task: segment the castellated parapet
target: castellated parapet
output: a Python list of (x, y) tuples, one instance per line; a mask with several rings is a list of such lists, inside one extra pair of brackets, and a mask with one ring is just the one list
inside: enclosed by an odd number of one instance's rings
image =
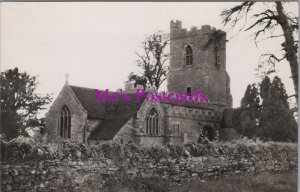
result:
[(211, 34), (217, 31), (217, 32), (221, 33), (226, 36), (226, 32), (225, 32), (221, 30), (216, 30), (216, 28), (209, 25), (202, 25), (200, 29), (194, 26), (188, 31), (186, 28), (182, 28), (182, 22), (178, 20), (175, 21), (171, 20), (170, 27), (170, 38), (177, 38), (191, 36), (205, 36), (209, 34)]

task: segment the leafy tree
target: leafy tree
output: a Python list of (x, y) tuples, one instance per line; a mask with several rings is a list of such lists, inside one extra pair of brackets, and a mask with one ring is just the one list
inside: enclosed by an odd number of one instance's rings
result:
[(250, 138), (254, 137), (257, 127), (257, 123), (260, 116), (260, 103), (259, 92), (254, 83), (253, 85), (248, 85), (244, 96), (241, 101), (240, 124), (237, 126), (241, 128), (242, 129), (238, 131), (239, 133)]
[(41, 110), (45, 109), (45, 105), (49, 104), (52, 99), (49, 94), (42, 96), (36, 93), (35, 93), (38, 83), (36, 80), (37, 76), (32, 76), (26, 73), (27, 72), (21, 73), (19, 72), (18, 68), (14, 68), (1, 72), (1, 133), (4, 134), (8, 137), (15, 137), (23, 130), (27, 127), (38, 126), (44, 126), (44, 120), (37, 118), (37, 113)]
[(249, 114), (251, 119), (256, 119), (259, 117), (260, 105), (259, 91), (256, 87), (255, 84), (251, 84), (253, 85), (248, 85), (244, 96), (242, 99), (241, 103), (241, 107), (244, 108), (248, 108), (249, 110)]
[(283, 106), (289, 109), (288, 96), (286, 92), (284, 84), (282, 83), (280, 78), (277, 76), (275, 76), (272, 82), (272, 84), (271, 95), (275, 96)]
[(145, 90), (147, 86), (147, 79), (146, 77), (137, 75), (132, 72), (131, 72), (128, 78), (129, 81), (133, 81), (135, 82), (134, 86), (136, 87), (136, 85), (142, 85)]
[(1, 134), (5, 134), (5, 137), (9, 138), (13, 138), (19, 135), (20, 135), (22, 128), (23, 125), (22, 124), (21, 117), (18, 113), (14, 111), (10, 111), (1, 109), (1, 127), (0, 131)]
[(297, 141), (297, 123), (293, 115), (293, 111), (289, 109), (288, 97), (284, 85), (279, 77), (275, 76), (271, 82), (270, 78), (266, 76), (259, 85), (258, 89), (255, 84), (248, 85), (244, 96), (241, 102), (241, 107), (235, 110), (235, 112), (233, 115), (233, 124), (239, 134), (252, 138), (257, 137), (264, 140), (285, 141)]
[[(262, 2), (246, 1), (229, 9), (224, 10), (221, 14), (221, 18), (222, 16), (224, 25), (231, 24), (231, 27), (236, 27), (238, 23), (244, 22), (239, 30), (251, 31), (255, 31), (253, 32), (255, 43), (259, 42), (258, 38), (263, 36), (267, 33), (271, 34), (265, 39), (283, 37), (284, 41), (281, 45), (282, 47), (280, 56), (276, 55), (275, 53), (271, 54), (263, 54), (262, 56), (267, 58), (267, 62), (262, 64), (265, 66), (268, 65), (272, 66), (266, 73), (275, 72), (275, 64), (286, 59), (289, 63), (290, 67), (295, 91), (295, 95), (298, 102), (298, 61), (297, 57), (298, 49), (297, 42), (294, 37), (298, 29), (298, 17), (288, 12), (284, 9), (284, 5), (288, 3), (280, 1), (270, 2)], [(277, 35), (272, 34), (279, 26), (282, 33)], [(249, 18), (254, 18), (255, 22), (247, 26), (247, 22), (252, 20)], [(261, 9), (256, 9), (255, 6), (259, 7), (264, 9), (261, 11), (257, 11)], [(264, 67), (260, 65), (259, 67)]]
[(130, 81), (134, 80), (136, 84), (140, 84), (144, 86), (144, 88), (147, 86), (155, 86), (156, 89), (158, 89), (162, 83), (166, 80), (168, 71), (168, 67), (166, 63), (169, 57), (169, 53), (166, 53), (166, 48), (169, 43), (169, 35), (165, 34), (161, 32), (158, 32), (151, 35), (146, 36), (146, 40), (142, 42), (142, 46), (143, 52), (142, 54), (136, 53), (138, 57), (137, 63), (138, 67), (140, 67), (142, 71), (142, 75), (131, 73), (128, 78)]
[(285, 90), (284, 86), (279, 77), (275, 76), (272, 82), (267, 75), (260, 85), (260, 95), (263, 101), (261, 108), (262, 108), (259, 123), (259, 128), (256, 134), (259, 137), (266, 140), (283, 141), (297, 141), (297, 122), (296, 122), (292, 112), (289, 108), (288, 101), (287, 102), (288, 97)]

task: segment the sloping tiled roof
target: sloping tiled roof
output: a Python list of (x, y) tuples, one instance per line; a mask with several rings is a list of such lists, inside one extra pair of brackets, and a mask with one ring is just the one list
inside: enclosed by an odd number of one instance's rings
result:
[(89, 88), (80, 87), (74, 86), (70, 86), (77, 98), (85, 109), (87, 110), (88, 114), (88, 118), (97, 119), (104, 119), (105, 113), (104, 103), (99, 102), (99, 100), (97, 100), (95, 93), (95, 89)]
[(145, 99), (145, 97), (141, 98), (140, 102), (136, 102), (135, 95), (136, 94), (132, 93), (130, 95), (131, 99), (130, 100), (125, 102), (123, 98), (117, 103), (112, 103), (110, 102), (105, 104), (105, 118), (102, 124), (97, 127), (91, 134), (89, 138), (89, 139), (94, 140), (109, 140), (113, 139), (113, 138), (129, 119), (135, 115), (140, 108), (143, 103)]
[[(120, 101), (116, 102), (101, 102), (96, 96), (96, 89), (87, 88), (74, 86), (70, 86), (78, 99), (83, 106), (88, 112), (88, 118), (95, 119), (104, 119), (102, 123), (97, 127), (93, 131), (88, 139), (95, 140), (109, 140), (113, 138), (117, 133), (131, 117), (133, 117), (140, 108), (146, 98), (142, 96), (140, 102), (136, 102), (135, 93), (128, 93), (130, 100), (128, 101), (124, 101), (124, 97), (122, 95)], [(104, 94), (104, 91), (100, 90), (100, 94)], [(114, 92), (109, 92), (109, 94), (116, 93)]]

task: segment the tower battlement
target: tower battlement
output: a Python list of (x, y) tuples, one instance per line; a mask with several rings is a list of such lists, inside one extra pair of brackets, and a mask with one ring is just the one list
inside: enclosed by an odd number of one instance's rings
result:
[(198, 36), (203, 35), (203, 36), (217, 31), (225, 34), (224, 35), (227, 33), (221, 30), (216, 30), (216, 28), (209, 25), (202, 25), (200, 29), (194, 26), (189, 30), (185, 29), (187, 28), (182, 28), (182, 21), (177, 20), (175, 21), (171, 20), (170, 25), (170, 38), (177, 38), (191, 36)]
[(171, 20), (170, 25), (171, 30), (172, 28), (175, 29), (181, 29), (182, 27), (182, 21), (177, 20), (175, 21)]

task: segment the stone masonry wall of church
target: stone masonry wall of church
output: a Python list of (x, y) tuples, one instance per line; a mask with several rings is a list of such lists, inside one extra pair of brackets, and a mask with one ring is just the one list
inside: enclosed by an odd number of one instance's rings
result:
[[(180, 106), (172, 105), (166, 105), (166, 111), (167, 115), (165, 116), (167, 123), (168, 131), (171, 136), (179, 136), (183, 137), (183, 135), (185, 132), (187, 137), (185, 142), (182, 137), (182, 141), (183, 143), (194, 141), (195, 143), (199, 137), (205, 125), (209, 125), (217, 129), (218, 129), (220, 120), (219, 115), (211, 108), (205, 108), (201, 109), (197, 108), (192, 108)], [(179, 126), (179, 130), (180, 131), (176, 130), (176, 127), (177, 123)]]
[[(166, 126), (164, 110), (160, 103), (156, 102), (151, 102), (145, 101), (141, 108), (140, 109), (137, 113), (136, 117), (136, 121), (138, 129), (135, 135), (135, 141), (137, 144), (146, 145), (164, 145), (166, 142), (165, 134), (166, 136), (165, 130)], [(147, 112), (153, 107), (158, 111), (159, 115), (159, 132), (158, 136), (154, 136), (148, 135), (146, 133), (146, 124)]]
[[(197, 141), (204, 126), (209, 125), (217, 129), (219, 128), (220, 120), (220, 114), (209, 105), (204, 105), (207, 107), (199, 108), (193, 108), (181, 106), (155, 102), (148, 102), (146, 101), (138, 112), (135, 118), (131, 118), (123, 127), (116, 136), (114, 140), (120, 140), (121, 137), (125, 143), (131, 140), (137, 144), (146, 145), (163, 145), (169, 142), (177, 144), (185, 143), (191, 141)], [(158, 111), (160, 118), (159, 122), (160, 126), (159, 135), (155, 136), (146, 134), (146, 124), (147, 112), (153, 107)], [(186, 137), (184, 140), (184, 133), (186, 133)], [(177, 123), (179, 126), (177, 130)]]
[[(221, 34), (221, 39), (216, 43), (211, 43), (206, 49), (206, 46), (211, 34), (216, 33), (216, 29), (209, 26), (205, 25), (198, 29), (194, 27), (189, 31), (182, 28), (181, 20), (175, 22), (171, 21), (170, 46), (170, 53), (171, 57), (170, 64), (170, 71), (168, 77), (168, 91), (181, 92), (186, 92), (187, 87), (191, 87), (193, 92), (197, 88), (202, 91), (207, 95), (207, 99), (211, 100), (213, 103), (222, 104), (227, 106), (231, 106), (231, 99), (229, 85), (229, 77), (226, 71), (226, 33), (222, 31), (218, 30), (218, 33)], [(193, 50), (193, 65), (188, 67), (185, 63), (185, 48), (189, 44)], [(217, 67), (216, 62), (215, 45), (218, 45), (219, 62), (221, 66)]]
[(50, 141), (57, 140), (59, 137), (59, 126), (60, 110), (63, 105), (67, 105), (71, 112), (71, 140), (76, 141), (83, 142), (84, 140), (83, 135), (84, 137), (84, 127), (86, 123), (87, 114), (80, 106), (80, 105), (73, 95), (68, 85), (65, 85), (53, 104), (50, 109), (46, 116), (46, 120), (47, 138)]

